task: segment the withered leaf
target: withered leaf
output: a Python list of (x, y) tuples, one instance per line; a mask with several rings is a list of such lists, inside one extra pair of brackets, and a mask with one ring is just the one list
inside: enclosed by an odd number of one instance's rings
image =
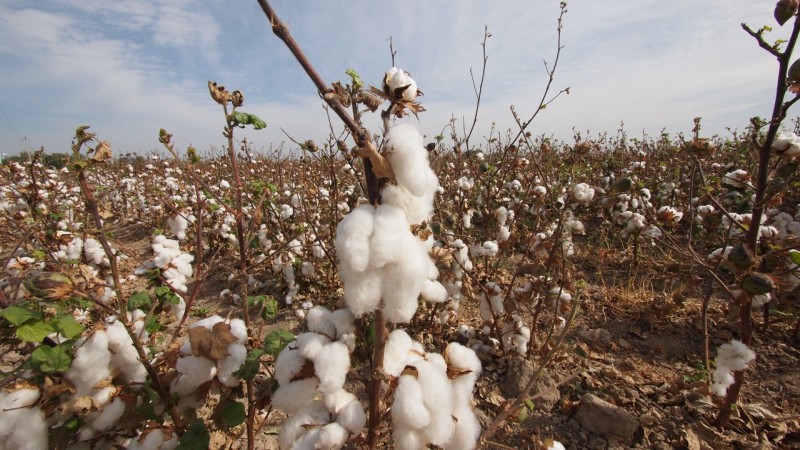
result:
[(213, 326), (212, 330), (202, 327), (195, 327), (188, 330), (189, 339), (193, 356), (201, 356), (216, 361), (223, 359), (228, 356), (228, 346), (237, 340), (230, 332), (230, 325), (223, 322), (219, 322)]

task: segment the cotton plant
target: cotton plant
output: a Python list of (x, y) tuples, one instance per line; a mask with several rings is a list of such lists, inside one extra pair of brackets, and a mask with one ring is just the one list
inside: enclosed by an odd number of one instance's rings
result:
[(422, 136), (412, 124), (402, 124), (394, 127), (387, 134), (385, 155), (391, 166), (396, 184), (388, 185), (382, 191), (383, 203), (377, 206), (365, 205), (354, 208), (337, 226), (336, 249), (339, 260), (339, 273), (344, 285), (344, 302), (357, 318), (381, 308), (389, 322), (401, 323), (410, 321), (417, 309), (417, 300), (421, 295), (425, 300), (440, 303), (447, 299), (447, 290), (436, 280), (439, 274), (435, 264), (428, 254), (434, 244), (433, 237), (415, 236), (410, 227), (428, 220), (432, 214), (434, 196), (438, 189), (438, 179), (429, 166)]
[(281, 429), (279, 437), (281, 448), (341, 448), (352, 436), (360, 434), (366, 422), (363, 406), (355, 396), (344, 389), (347, 374), (350, 369), (350, 355), (355, 347), (355, 318), (348, 309), (340, 309), (332, 312), (321, 306), (315, 306), (306, 313), (306, 324), (309, 331), (301, 334), (281, 351), (275, 363), (274, 379), (279, 385), (272, 397), (272, 404), (287, 413), (289, 417)]
[(476, 447), (480, 428), (472, 406), (474, 384), (482, 369), (480, 361), (474, 351), (457, 343), (450, 343), (446, 348), (443, 355), (425, 352), (421, 344), (415, 341), (402, 328), (391, 332), (386, 345), (383, 364), (385, 372), (397, 380), (393, 395), (394, 400), (391, 407), (391, 414), (394, 427), (393, 438), (395, 449), (419, 449), (432, 444), (447, 449), (470, 449)]
[(240, 319), (224, 319), (217, 314), (193, 323), (187, 330), (188, 338), (182, 344), (175, 364), (176, 376), (170, 385), (170, 392), (178, 397), (178, 410), (185, 410), (199, 407), (206, 400), (197, 396), (198, 389), (206, 383), (215, 379), (225, 387), (236, 387), (240, 381), (234, 374), (245, 361), (247, 350), (245, 344), (248, 336), (244, 321)]

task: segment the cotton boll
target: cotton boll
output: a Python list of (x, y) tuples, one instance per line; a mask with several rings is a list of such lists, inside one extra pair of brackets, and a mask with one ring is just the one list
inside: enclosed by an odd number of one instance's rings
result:
[(242, 319), (231, 319), (230, 322), (230, 333), (241, 343), (245, 342), (247, 338), (247, 329), (245, 323)]
[(340, 390), (344, 384), (350, 365), (349, 351), (344, 344), (337, 342), (331, 342), (325, 346), (314, 361), (315, 373), (320, 380), (319, 391), (324, 394)]
[(76, 394), (82, 396), (90, 395), (94, 390), (94, 386), (107, 379), (111, 374), (109, 368), (111, 359), (111, 355), (108, 349), (108, 337), (106, 331), (98, 330), (82, 344), (79, 345), (76, 351), (76, 356), (72, 363), (72, 365), (65, 375), (68, 380), (70, 380), (76, 389)]
[(737, 340), (733, 340), (729, 343), (722, 344), (718, 350), (718, 354), (716, 360), (716, 368), (713, 374), (714, 382), (711, 387), (712, 392), (720, 396), (725, 395), (729, 386), (733, 384), (734, 380), (733, 375), (733, 371), (740, 371), (746, 369), (748, 365), (756, 356), (754, 352), (742, 342)]
[(448, 297), (447, 291), (443, 285), (437, 281), (429, 280), (425, 280), (423, 283), (421, 293), (422, 297), (427, 301), (436, 303), (440, 303), (446, 301)]
[(370, 270), (363, 272), (355, 272), (347, 264), (341, 264), (339, 268), (339, 273), (344, 285), (344, 298), (346, 306), (350, 309), (354, 316), (358, 318), (375, 310), (378, 306), (383, 295), (383, 289), (380, 276), (376, 270)]
[(216, 375), (217, 371), (215, 363), (207, 358), (201, 357), (189, 356), (181, 356), (176, 362), (176, 369), (181, 375), (172, 383), (171, 392), (178, 394), (180, 396), (184, 396), (194, 392), (200, 385), (210, 380)]
[(406, 425), (396, 425), (393, 433), (394, 447), (397, 450), (419, 450), (427, 447), (427, 442), (421, 430), (414, 429)]
[(413, 236), (409, 230), (409, 225), (401, 209), (387, 205), (380, 205), (374, 212), (374, 231), (369, 243), (370, 261), (370, 268), (382, 268), (387, 264), (396, 262), (405, 256), (404, 251)]
[(238, 385), (240, 380), (232, 374), (240, 368), (245, 361), (247, 354), (247, 350), (243, 344), (234, 342), (228, 346), (228, 356), (218, 362), (218, 377), (221, 383), (226, 386), (231, 387)]
[(385, 346), (384, 353), (384, 370), (391, 376), (398, 377), (405, 366), (406, 357), (412, 346), (412, 339), (403, 329), (395, 329), (390, 333)]
[(302, 357), (310, 360), (314, 360), (325, 345), (331, 342), (329, 338), (320, 334), (312, 332), (299, 334), (294, 343), (297, 347), (297, 350)]
[(369, 241), (373, 233), (373, 220), (374, 208), (368, 205), (364, 205), (355, 209), (346, 216), (342, 220), (337, 227), (337, 231), (335, 243), (338, 257), (342, 263), (347, 265), (357, 272), (363, 272), (367, 267), (369, 263)]
[(346, 404), (342, 409), (337, 412), (337, 422), (352, 433), (355, 434), (360, 434), (365, 425), (366, 421), (366, 415), (362, 404), (356, 399)]
[(336, 338), (338, 339), (346, 334), (355, 333), (355, 318), (352, 312), (348, 309), (345, 308), (334, 311), (331, 316), (331, 321), (333, 324), (336, 331)]
[(565, 446), (560, 442), (558, 441), (552, 441), (552, 444), (545, 450), (566, 450)]
[(474, 413), (469, 405), (460, 405), (453, 411), (454, 421), (455, 425), (451, 441), (445, 447), (446, 450), (470, 450), (476, 448), (478, 438), (480, 434), (480, 425)]
[(350, 434), (348, 430), (336, 422), (333, 422), (322, 427), (321, 429), (315, 445), (315, 449), (326, 450), (338, 450), (345, 444)]
[(428, 361), (422, 361), (415, 364), (419, 375), (417, 379), (423, 391), (425, 408), (430, 412), (430, 422), (424, 431), (428, 441), (432, 444), (439, 446), (445, 445), (451, 438), (453, 426), (451, 413), (453, 406), (453, 396), (450, 382), (445, 367)]
[[(281, 428), (279, 435), (279, 442), (281, 449), (298, 449), (301, 439), (307, 438), (307, 432), (309, 428), (314, 430), (314, 427), (307, 428), (306, 425), (317, 426), (321, 424), (326, 424), (330, 422), (330, 414), (321, 401), (316, 400), (308, 403), (297, 411), (295, 414), (288, 418)], [(311, 442), (311, 449), (313, 449), (313, 442)], [(311, 436), (316, 438), (316, 434)], [(317, 433), (319, 428), (316, 428)]]
[(391, 410), (393, 422), (397, 427), (406, 426), (412, 429), (420, 429), (427, 426), (430, 423), (431, 417), (430, 413), (424, 405), (424, 397), (422, 388), (417, 379), (410, 375), (402, 375), (399, 379), (395, 392), (395, 398)]
[(40, 395), (38, 389), (23, 388), (8, 392), (0, 392), (0, 448), (30, 450), (42, 450), (47, 448), (48, 435), (43, 412), (37, 407), (33, 405), (37, 402)]
[(126, 405), (120, 397), (115, 397), (113, 401), (100, 411), (96, 418), (91, 423), (91, 427), (98, 432), (102, 432), (109, 429), (118, 422), (125, 412), (126, 408)]
[(334, 325), (331, 318), (332, 314), (327, 308), (320, 306), (316, 306), (307, 311), (306, 324), (309, 330), (313, 332), (318, 333), (333, 339), (336, 337), (336, 333)]
[(294, 376), (301, 371), (307, 360), (301, 356), (297, 348), (291, 344), (285, 347), (279, 354), (275, 362), (275, 371), (273, 375), (274, 379), (281, 385), (289, 384), (294, 377)]
[(434, 191), (421, 196), (417, 196), (413, 194), (406, 188), (400, 185), (388, 185), (381, 191), (382, 201), (382, 205), (389, 205), (398, 208), (402, 210), (408, 223), (417, 224), (429, 219), (433, 212)]
[(431, 191), (435, 191), (438, 186), (438, 180), (429, 165), (422, 134), (417, 129), (415, 125), (410, 123), (402, 123), (392, 128), (386, 135), (387, 149), (386, 156), (390, 163), (398, 184), (405, 187), (416, 196), (421, 196)]
[(312, 377), (304, 379), (296, 380), (286, 384), (280, 385), (277, 390), (273, 393), (271, 401), (273, 405), (290, 415), (294, 413), (306, 404), (314, 399), (319, 380), (315, 377)]

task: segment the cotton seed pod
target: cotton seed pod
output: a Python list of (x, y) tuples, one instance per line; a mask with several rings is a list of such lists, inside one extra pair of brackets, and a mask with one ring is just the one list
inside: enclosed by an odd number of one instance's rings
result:
[(72, 280), (67, 276), (57, 272), (42, 272), (30, 276), (23, 281), (23, 284), (30, 294), (36, 297), (51, 300), (62, 300), (67, 298), (72, 294), (74, 287)]
[(232, 92), (230, 96), (231, 102), (234, 107), (239, 107), (243, 105), (244, 98), (242, 93), (238, 90), (236, 90)]
[(224, 86), (217, 86), (217, 82), (208, 81), (208, 86), (212, 99), (222, 106), (226, 105), (231, 98), (230, 94), (226, 91)]
[(700, 158), (708, 157), (713, 155), (717, 149), (711, 142), (708, 138), (696, 138), (688, 145), (688, 149), (690, 153)]
[(746, 292), (752, 295), (761, 295), (770, 293), (776, 286), (774, 281), (768, 276), (762, 273), (752, 272), (745, 275), (742, 279), (740, 283), (741, 288)]
[(780, 25), (784, 25), (797, 11), (798, 7), (798, 0), (781, 0), (777, 2), (774, 11), (774, 16), (776, 20)]
[(754, 256), (751, 250), (746, 246), (742, 244), (737, 244), (739, 245), (734, 246), (729, 255), (729, 260), (737, 267), (741, 269), (747, 269), (753, 264), (754, 260)]

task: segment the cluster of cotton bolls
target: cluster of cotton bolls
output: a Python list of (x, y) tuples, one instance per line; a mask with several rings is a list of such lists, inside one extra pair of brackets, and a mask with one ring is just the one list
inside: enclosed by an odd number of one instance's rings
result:
[(497, 238), (498, 241), (501, 242), (508, 240), (511, 234), (508, 226), (506, 225), (507, 221), (514, 219), (514, 214), (513, 210), (509, 211), (506, 207), (500, 205), (495, 211), (495, 213), (499, 227)]
[[(153, 239), (151, 247), (153, 251), (153, 260), (145, 262), (142, 267), (134, 272), (140, 276), (147, 271), (154, 268), (158, 268), (168, 284), (177, 291), (183, 293), (188, 292), (187, 283), (193, 272), (192, 263), (194, 259), (193, 255), (181, 251), (179, 241), (167, 238), (163, 235), (156, 235)], [(179, 318), (183, 317), (186, 304), (182, 297), (178, 295), (179, 302), (171, 304), (170, 306), (174, 315)]]
[[(420, 343), (412, 340), (404, 330), (397, 329), (390, 334), (386, 344), (383, 365), (386, 373), (397, 379), (391, 413), (394, 426), (393, 438), (396, 449), (419, 449), (434, 445), (447, 449), (475, 449), (480, 428), (471, 404), (474, 385), (482, 369), (481, 363), (474, 351), (457, 343), (448, 343), (443, 356), (435, 353), (426, 353)], [(447, 374), (453, 374), (452, 379)]]
[(572, 192), (574, 198), (580, 203), (589, 203), (593, 199), (595, 194), (595, 190), (586, 183), (578, 183), (573, 187)]
[(339, 263), (339, 272), (344, 285), (344, 298), (347, 306), (357, 318), (381, 307), (388, 321), (397, 323), (410, 321), (417, 309), (419, 295), (431, 302), (444, 302), (447, 297), (447, 290), (437, 280), (438, 270), (428, 254), (434, 244), (432, 236), (424, 240), (412, 233), (410, 226), (428, 220), (433, 210), (433, 198), (439, 187), (437, 177), (430, 168), (422, 136), (412, 124), (405, 123), (392, 128), (386, 136), (386, 156), (392, 168), (396, 184), (386, 186), (382, 192), (383, 203), (379, 206), (363, 205), (352, 210), (338, 225), (335, 244)]
[[(483, 322), (482, 335), (491, 336), (493, 324), (502, 331), (502, 345), (505, 352), (515, 352), (522, 356), (526, 355), (530, 338), (530, 329), (525, 325), (521, 316), (517, 314), (508, 315), (504, 306), (505, 296), (501, 288), (496, 282), (486, 282), (478, 296), (480, 302), (479, 308)], [(493, 351), (497, 349), (493, 346), (486, 347), (477, 346), (480, 350)], [(531, 284), (527, 282), (525, 287), (521, 288), (519, 292), (530, 290)], [(490, 341), (496, 345), (497, 341)]]
[(224, 319), (216, 314), (192, 324), (187, 331), (189, 337), (183, 343), (180, 348), (180, 355), (176, 362), (175, 368), (179, 375), (170, 385), (170, 392), (179, 397), (178, 410), (192, 409), (203, 403), (205, 399), (197, 398), (196, 392), (200, 386), (216, 377), (223, 386), (234, 387), (240, 382), (234, 374), (245, 361), (247, 353), (245, 345), (247, 338), (247, 331), (244, 321), (240, 319)]
[(10, 391), (0, 390), (0, 448), (6, 449), (29, 450), (45, 450), (48, 446), (48, 435), (44, 414), (37, 404), (41, 394), (37, 387), (20, 386)]
[(727, 389), (734, 383), (734, 377), (733, 372), (745, 370), (751, 361), (755, 360), (756, 354), (741, 341), (733, 340), (731, 342), (723, 344), (719, 347), (716, 360), (716, 366), (713, 375), (713, 382), (711, 386), (711, 392), (719, 396), (723, 396), (727, 393)]
[[(58, 427), (75, 414), (83, 418), (83, 425), (78, 433), (78, 438), (83, 441), (91, 439), (113, 427), (126, 412), (128, 405), (119, 395), (122, 390), (110, 381), (119, 380), (126, 384), (143, 384), (146, 380), (147, 374), (141, 362), (127, 329), (115, 316), (106, 319), (106, 328), (95, 331), (91, 336), (80, 339), (76, 344), (75, 358), (65, 376), (74, 388), (74, 393), (64, 399), (62, 408), (47, 420)], [(127, 314), (133, 325), (133, 331), (141, 342), (147, 342), (149, 337), (144, 327), (145, 313), (139, 309)]]
[(174, 216), (168, 218), (166, 224), (172, 234), (180, 241), (184, 240), (186, 237), (186, 231), (190, 223), (194, 223), (196, 219), (195, 215), (184, 213), (179, 213)]
[[(468, 248), (460, 238), (449, 242), (449, 246), (452, 250), (452, 260), (450, 263), (450, 271), (444, 274), (441, 278), (441, 283), (446, 289), (449, 300), (446, 307), (441, 311), (439, 319), (442, 324), (447, 323), (451, 316), (458, 311), (463, 296), (462, 292), (463, 284), (463, 280), (465, 273), (472, 270), (473, 266), (469, 256)], [(453, 237), (449, 233), (445, 237)]]
[(279, 386), (272, 396), (272, 404), (287, 413), (289, 417), (281, 429), (279, 437), (281, 448), (288, 449), (322, 448), (329, 449), (340, 449), (352, 435), (359, 435), (367, 419), (362, 405), (353, 394), (344, 390), (344, 385), (350, 366), (350, 354), (355, 346), (355, 319), (348, 309), (340, 309), (332, 312), (321, 306), (316, 306), (307, 311), (306, 324), (309, 331), (300, 335), (283, 349), (276, 359), (274, 377)]

